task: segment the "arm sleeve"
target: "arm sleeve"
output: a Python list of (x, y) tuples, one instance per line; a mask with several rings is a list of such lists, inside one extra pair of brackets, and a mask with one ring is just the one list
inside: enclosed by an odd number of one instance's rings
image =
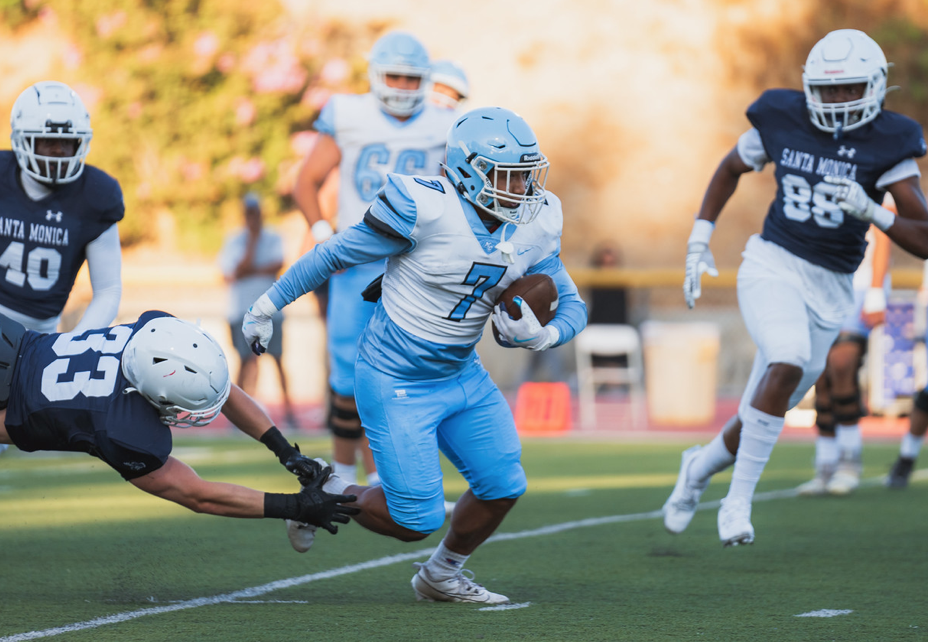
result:
[(744, 163), (748, 165), (758, 172), (763, 170), (764, 166), (771, 160), (768, 156), (764, 148), (760, 133), (755, 127), (742, 134), (738, 141), (737, 146), (738, 153)]
[(117, 225), (113, 224), (86, 247), (86, 256), (93, 294), (91, 301), (74, 331), (79, 333), (91, 329), (108, 327), (116, 317), (121, 299), (121, 249)]
[(909, 158), (902, 161), (880, 176), (876, 183), (876, 188), (880, 190), (884, 190), (889, 186), (907, 178), (921, 176), (919, 168), (914, 158)]
[(361, 222), (335, 235), (324, 243), (316, 246), (304, 255), (282, 275), (279, 281), (270, 288), (267, 293), (271, 301), (279, 310), (303, 295), (317, 288), (334, 272), (358, 265), (373, 262), (406, 251), (410, 244), (409, 240), (385, 236), (363, 222)]
[(556, 316), (548, 323), (554, 325), (560, 333), (560, 339), (556, 345), (564, 345), (585, 328), (588, 319), (587, 306), (581, 298), (575, 285), (558, 255), (552, 254), (529, 269), (526, 274), (543, 273), (549, 275), (554, 281), (557, 287), (559, 300)]

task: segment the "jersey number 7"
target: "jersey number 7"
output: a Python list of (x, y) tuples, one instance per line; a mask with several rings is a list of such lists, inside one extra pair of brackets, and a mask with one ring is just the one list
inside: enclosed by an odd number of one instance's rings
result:
[(451, 312), (447, 318), (453, 321), (462, 321), (471, 307), (485, 292), (499, 283), (506, 272), (507, 267), (484, 263), (474, 262), (462, 283), (474, 286), (472, 293), (463, 297)]

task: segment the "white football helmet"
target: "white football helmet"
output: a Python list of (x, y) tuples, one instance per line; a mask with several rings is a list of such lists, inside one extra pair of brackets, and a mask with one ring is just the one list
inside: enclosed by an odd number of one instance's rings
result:
[[(469, 95), (469, 83), (466, 73), (461, 66), (450, 60), (439, 60), (432, 63), (430, 76), (433, 88), (431, 100), (440, 106), (452, 109), (457, 108), (461, 102), (467, 99)], [(434, 90), (437, 85), (444, 85), (456, 92), (461, 97), (457, 100), (446, 94)]]
[[(402, 117), (410, 116), (421, 108), (429, 89), (430, 60), (427, 51), (415, 37), (405, 32), (395, 31), (382, 36), (374, 45), (370, 53), (368, 71), (371, 90), (381, 103), (385, 111), (395, 116)], [(401, 89), (387, 86), (386, 79), (387, 74), (417, 77), (420, 79), (418, 88), (413, 90)]]
[[(813, 46), (807, 59), (802, 77), (807, 106), (812, 123), (820, 130), (838, 135), (843, 131), (853, 130), (873, 120), (879, 115), (885, 98), (888, 65), (884, 53), (876, 42), (860, 30), (843, 29), (831, 32)], [(838, 103), (822, 103), (820, 88), (827, 85), (842, 85), (846, 84), (866, 84), (865, 92), (860, 100)]]
[[(89, 114), (79, 96), (64, 83), (53, 81), (44, 81), (35, 84), (23, 91), (14, 103), (11, 115), (11, 141), (19, 166), (24, 173), (38, 181), (48, 184), (64, 184), (78, 179), (83, 171), (92, 135)], [(63, 157), (38, 156), (35, 151), (36, 139), (69, 139), (76, 142), (74, 155)]]
[(230, 394), (231, 384), (226, 358), (219, 344), (206, 332), (194, 324), (172, 317), (159, 317), (149, 321), (133, 335), (122, 354), (122, 373), (133, 387), (125, 389), (126, 393), (136, 391), (159, 410), (163, 424), (181, 428), (205, 426), (215, 419)]

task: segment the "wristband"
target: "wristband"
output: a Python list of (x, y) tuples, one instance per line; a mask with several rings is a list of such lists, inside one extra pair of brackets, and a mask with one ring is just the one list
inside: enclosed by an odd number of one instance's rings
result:
[(893, 212), (885, 208), (874, 203), (873, 211), (871, 220), (876, 227), (885, 232), (894, 224), (896, 216)]
[(330, 223), (324, 219), (320, 219), (311, 226), (310, 230), (316, 243), (323, 243), (334, 235), (334, 231)]
[(295, 451), (295, 449), (275, 426), (271, 426), (258, 440), (265, 445), (275, 454), (282, 463), (286, 461)]
[(299, 515), (300, 509), (298, 495), (294, 494), (264, 493), (264, 517), (269, 518), (292, 519)]
[(882, 288), (872, 287), (867, 290), (864, 299), (862, 309), (863, 312), (868, 314), (871, 313), (884, 312), (886, 309), (886, 293)]
[(694, 243), (704, 243), (707, 247), (708, 245), (715, 227), (714, 223), (705, 219), (701, 219), (697, 218), (694, 222), (692, 230), (688, 240), (688, 245)]

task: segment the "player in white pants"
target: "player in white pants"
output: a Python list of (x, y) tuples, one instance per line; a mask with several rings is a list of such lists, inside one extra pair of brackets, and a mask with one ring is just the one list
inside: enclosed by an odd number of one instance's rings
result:
[[(888, 65), (879, 46), (862, 31), (838, 29), (819, 41), (809, 54), (803, 73), (804, 92), (769, 89), (746, 112), (752, 126), (723, 160), (711, 180), (688, 242), (684, 294), (690, 308), (699, 296), (701, 273), (716, 271), (708, 246), (715, 222), (743, 175), (774, 162), (778, 191), (765, 219), (763, 233), (749, 239), (738, 278), (739, 307), (757, 348), (753, 369), (737, 414), (706, 448), (694, 447), (683, 453), (678, 482), (664, 506), (664, 528), (673, 533), (682, 532), (692, 519), (700, 497), (713, 474), (734, 464), (732, 483), (718, 513), (718, 534), (725, 547), (754, 542), (751, 504), (756, 485), (784, 425), (784, 417), (822, 373), (828, 351), (853, 304), (852, 277), (864, 256), (866, 232), (872, 222), (905, 250), (922, 257), (928, 256), (928, 213), (915, 159), (928, 152), (920, 126), (907, 117), (882, 109)], [(893, 195), (899, 216), (880, 206), (887, 191)]]

